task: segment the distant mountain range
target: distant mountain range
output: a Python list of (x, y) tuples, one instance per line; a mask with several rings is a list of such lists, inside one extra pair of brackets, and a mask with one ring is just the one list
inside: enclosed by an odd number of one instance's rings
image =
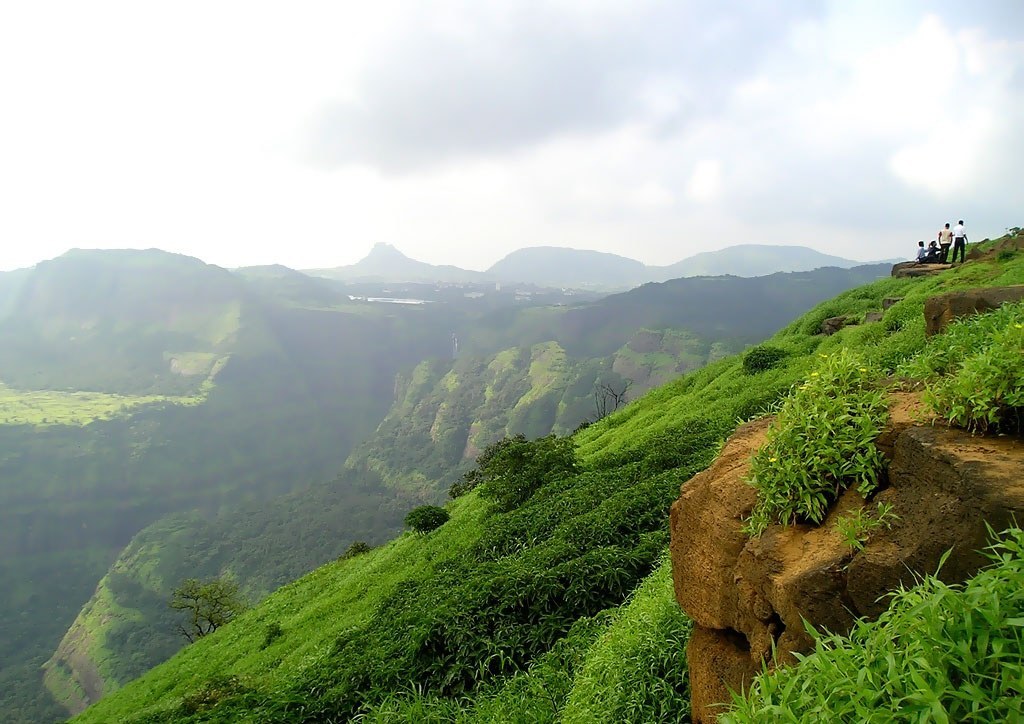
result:
[(411, 259), (389, 244), (377, 243), (365, 258), (353, 265), (324, 269), (307, 270), (308, 274), (334, 279), (402, 282), (421, 281), (464, 283), (489, 281), (551, 287), (609, 290), (624, 290), (646, 283), (685, 277), (730, 275), (742, 277), (762, 276), (778, 272), (808, 271), (824, 267), (850, 268), (868, 263), (825, 254), (804, 246), (781, 246), (748, 244), (732, 246), (716, 251), (699, 253), (667, 266), (649, 266), (630, 258), (603, 252), (546, 246), (525, 248), (512, 252), (483, 272), (472, 271), (449, 265), (437, 266)]

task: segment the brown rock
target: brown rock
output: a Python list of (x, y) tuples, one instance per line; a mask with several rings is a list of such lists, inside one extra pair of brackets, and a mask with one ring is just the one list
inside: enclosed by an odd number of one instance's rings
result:
[(865, 505), (856, 490), (845, 491), (821, 525), (770, 526), (758, 539), (747, 539), (740, 529), (754, 502), (753, 489), (744, 482), (749, 473), (749, 459), (764, 441), (767, 419), (740, 427), (712, 466), (686, 483), (672, 509), (671, 522), (673, 571), (677, 600), (698, 626), (687, 652), (693, 695), (694, 721), (715, 721), (715, 702), (726, 702), (729, 688), (739, 690), (776, 650), (777, 663), (791, 663), (794, 653), (809, 651), (813, 644), (802, 622), (837, 632), (846, 632), (858, 616), (877, 617), (885, 607), (884, 594), (936, 570), (946, 550), (952, 550), (940, 574), (946, 581), (961, 581), (974, 573), (984, 560), (978, 552), (988, 541), (986, 523), (1001, 531), (1013, 518), (1024, 519), (1024, 439), (974, 436), (960, 430), (922, 425), (918, 420), (920, 404), (917, 395), (901, 392), (890, 397), (890, 422), (877, 443), (890, 462), (886, 487), (875, 498), (890, 504), (899, 518), (887, 529), (880, 528), (871, 533), (862, 552), (851, 550), (837, 530), (837, 519)]
[(711, 466), (695, 476), (682, 487), (680, 497), (672, 506), (670, 514), (671, 550), (676, 597), (682, 607), (696, 623), (707, 628), (720, 629), (733, 628), (736, 592), (733, 583), (735, 562), (748, 537), (742, 532), (743, 520), (748, 517), (756, 498), (755, 490), (746, 483), (750, 457), (764, 442), (770, 418), (763, 418), (740, 426)]
[(882, 307), (884, 311), (895, 305), (897, 302), (902, 301), (903, 297), (887, 297), (882, 300)]
[(825, 319), (821, 324), (820, 333), (829, 336), (837, 332), (848, 324), (855, 322), (852, 318), (845, 316), (838, 316)]
[(891, 273), (891, 277), (900, 278), (929, 276), (953, 268), (953, 264), (936, 264), (932, 263), (926, 264), (919, 263), (915, 261), (897, 263), (893, 267)]
[(883, 312), (879, 311), (873, 311), (865, 313), (864, 323), (881, 322), (883, 317)]
[(943, 331), (954, 319), (989, 311), (1009, 302), (1015, 302), (1024, 299), (1024, 285), (993, 287), (946, 293), (928, 299), (925, 304), (926, 335), (930, 336)]
[(696, 724), (715, 721), (724, 704), (731, 701), (730, 688), (736, 692), (748, 685), (758, 668), (754, 666), (744, 638), (734, 632), (714, 630), (697, 626), (693, 629), (687, 649), (687, 661), (691, 684), (691, 720)]
[(987, 524), (997, 531), (1005, 529), (1013, 519), (1024, 520), (1024, 443), (1019, 438), (974, 436), (959, 430), (943, 427), (918, 426), (909, 428), (898, 436), (889, 473), (891, 487), (877, 495), (877, 501), (890, 503), (901, 519), (890, 530), (877, 530), (868, 546), (850, 564), (846, 591), (854, 608), (862, 615), (877, 616), (886, 604), (877, 600), (881, 592), (912, 583), (916, 574), (935, 573), (942, 555), (952, 552), (938, 575), (949, 582), (961, 581), (973, 574), (984, 561), (980, 552), (989, 542)]

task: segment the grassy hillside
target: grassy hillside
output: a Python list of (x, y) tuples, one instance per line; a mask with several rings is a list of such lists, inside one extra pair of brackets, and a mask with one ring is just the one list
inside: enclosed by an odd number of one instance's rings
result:
[[(487, 445), (506, 435), (542, 436), (552, 431), (564, 434), (599, 414), (593, 391), (598, 382), (621, 392), (630, 380), (629, 400), (666, 380), (719, 358), (739, 343), (709, 340), (684, 330), (632, 330), (628, 326), (649, 319), (695, 319), (694, 309), (679, 313), (672, 302), (701, 287), (658, 285), (639, 295), (622, 295), (602, 304), (603, 317), (592, 315), (586, 325), (600, 339), (620, 338), (620, 348), (601, 358), (570, 357), (557, 340), (507, 349), (484, 358), (465, 354), (457, 360), (427, 359), (399, 380), (395, 404), (374, 434), (348, 460), (342, 476), (297, 517), (290, 497), (262, 508), (260, 527), (240, 515), (223, 513), (212, 521), (157, 521), (134, 540), (85, 607), (47, 665), (46, 685), (63, 701), (73, 704), (112, 690), (167, 656), (181, 642), (168, 632), (164, 604), (175, 582), (191, 574), (212, 575), (229, 572), (246, 580), (245, 590), (254, 598), (332, 558), (355, 538), (378, 540), (381, 531), (393, 531), (400, 518), (395, 507), (409, 501), (440, 502), (447, 488)], [(307, 279), (279, 267), (238, 270), (287, 307), (270, 306), (262, 312), (268, 334), (288, 350), (314, 346), (310, 353), (291, 355), (297, 367), (326, 363), (300, 375), (306, 381), (332, 379), (331, 359), (317, 348), (345, 343), (324, 337), (324, 317), (356, 320), (379, 326), (378, 317), (338, 316), (336, 307), (348, 310), (347, 298), (317, 298), (319, 292), (338, 294), (325, 280)], [(754, 317), (743, 324), (747, 334), (765, 336), (782, 312), (761, 316), (759, 290), (775, 287), (779, 280), (745, 280), (732, 291), (742, 298), (726, 310)], [(334, 404), (339, 415), (352, 415), (364, 423), (380, 416), (343, 389), (327, 387), (316, 393), (317, 405)], [(821, 296), (831, 284), (849, 285), (868, 270), (847, 274), (817, 273), (804, 280), (804, 292)], [(396, 312), (426, 320), (409, 338), (430, 330), (434, 319), (457, 323), (458, 317), (440, 304)], [(343, 379), (361, 392), (379, 387), (379, 395), (390, 394), (380, 378), (362, 380), (350, 364)], [(375, 337), (356, 327), (346, 335), (362, 340), (361, 353), (374, 360), (388, 351), (373, 347)], [(514, 309), (514, 316), (528, 319), (565, 313), (564, 307)], [(306, 538), (307, 530), (329, 530), (331, 536), (309, 545), (301, 555), (293, 541)], [(574, 323), (554, 330), (575, 340), (584, 329)], [(722, 328), (727, 321), (703, 322), (707, 327)], [(160, 578), (148, 573), (157, 569), (169, 572)], [(360, 491), (357, 500), (347, 493), (353, 486)], [(261, 527), (274, 534), (257, 538)], [(804, 297), (796, 295), (787, 304), (796, 305)], [(253, 547), (268, 555), (250, 556)], [(189, 540), (202, 541), (198, 546), (183, 545)], [(205, 547), (219, 552), (204, 556)]]
[(389, 487), (420, 496), (425, 501), (434, 501), (488, 445), (501, 438), (521, 434), (533, 439), (553, 432), (563, 435), (613, 409), (612, 399), (600, 400), (602, 384), (631, 400), (686, 371), (696, 369), (724, 354), (726, 343), (705, 341), (682, 330), (640, 330), (614, 354), (599, 358), (571, 358), (555, 340), (525, 348), (511, 348), (488, 357), (463, 357), (454, 362), (426, 361), (399, 378), (395, 403), (372, 437), (356, 449), (346, 464), (349, 469), (369, 469), (380, 475)]
[[(97, 583), (136, 533), (165, 516), (189, 510), (211, 517), (334, 478), (354, 443), (370, 433), (390, 403), (396, 371), (448, 348), (452, 312), (439, 309), (389, 309), (352, 305), (345, 296), (330, 297), (331, 309), (303, 307), (308, 288), (289, 274), (280, 288), (264, 276), (259, 284), (190, 258), (153, 252), (75, 252), (22, 273), (0, 329), (0, 537), (0, 677), (0, 717), (5, 721), (54, 721), (61, 715), (43, 688), (39, 666), (52, 655), (80, 609), (95, 591), (122, 606), (132, 586), (97, 589)], [(332, 549), (313, 561), (295, 550), (283, 566), (291, 578), (337, 554)], [(138, 659), (139, 638), (115, 647)], [(352, 506), (351, 492), (366, 488), (361, 483), (334, 496)], [(394, 531), (394, 517), (375, 532)], [(174, 553), (170, 562), (195, 561)]]
[[(242, 618), (189, 648), (85, 712), (78, 721), (346, 721), (358, 715), (360, 721), (683, 721), (687, 715), (683, 648), (689, 625), (676, 609), (664, 564), (667, 510), (681, 483), (708, 463), (736, 423), (768, 408), (814, 371), (822, 358), (842, 349), (855, 350), (867, 364), (892, 372), (924, 346), (924, 299), (940, 291), (983, 285), (1024, 283), (1024, 255), (1011, 251), (926, 279), (885, 279), (840, 294), (789, 325), (771, 340), (773, 362), (757, 367), (731, 356), (668, 384), (564, 442), (556, 438), (511, 444), (490, 457), (475, 479), (483, 484), (449, 504), (451, 520), (429, 535), (406, 533), (387, 545), (353, 559), (330, 564), (276, 592)], [(817, 333), (823, 319), (843, 313), (861, 319), (888, 297), (903, 297), (876, 322), (855, 324), (828, 338)]]
[[(428, 360), (399, 379), (395, 404), (378, 427), (375, 435), (356, 450), (347, 465), (371, 469), (396, 489), (418, 494), (425, 500), (435, 499), (487, 445), (506, 435), (542, 436), (552, 432), (566, 435), (582, 423), (602, 416), (594, 389), (606, 384), (631, 400), (677, 376), (742, 349), (744, 345), (764, 338), (819, 300), (841, 289), (879, 277), (879, 267), (861, 267), (851, 270), (827, 269), (799, 274), (778, 274), (756, 279), (723, 278), (682, 280), (652, 285), (576, 307), (538, 307), (502, 310), (471, 323), (460, 335), (464, 350), (457, 361)], [(503, 341), (521, 342), (519, 346), (484, 353)]]

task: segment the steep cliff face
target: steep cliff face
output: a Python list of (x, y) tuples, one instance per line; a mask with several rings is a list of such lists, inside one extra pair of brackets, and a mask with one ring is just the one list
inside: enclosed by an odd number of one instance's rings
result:
[(951, 552), (939, 575), (947, 581), (963, 581), (983, 564), (978, 552), (988, 541), (987, 525), (999, 531), (1014, 518), (1024, 520), (1024, 440), (1011, 437), (981, 437), (953, 429), (915, 424), (915, 396), (900, 393), (891, 397), (889, 426), (877, 443), (889, 461), (886, 484), (871, 503), (889, 503), (898, 517), (890, 528), (873, 531), (861, 551), (849, 546), (837, 526), (837, 521), (867, 504), (854, 489), (843, 493), (822, 525), (772, 526), (758, 538), (750, 539), (741, 528), (755, 501), (755, 490), (746, 483), (750, 459), (763, 442), (770, 420), (763, 419), (740, 427), (714, 464), (685, 484), (671, 514), (673, 572), (677, 600), (696, 625), (688, 650), (694, 722), (714, 721), (720, 705), (730, 700), (729, 690), (740, 690), (775, 652), (777, 663), (793, 663), (793, 654), (809, 651), (813, 643), (802, 622), (835, 632), (846, 632), (857, 617), (875, 617), (885, 609), (884, 594), (913, 581), (916, 574), (935, 572), (947, 550)]

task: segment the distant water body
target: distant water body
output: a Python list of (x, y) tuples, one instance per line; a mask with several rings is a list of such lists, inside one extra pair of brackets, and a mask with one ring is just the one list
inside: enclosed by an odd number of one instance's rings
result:
[(408, 305), (421, 305), (431, 303), (431, 301), (427, 300), (407, 298), (375, 297), (366, 297), (349, 295), (349, 299), (353, 301), (364, 301), (376, 303), (401, 304)]

